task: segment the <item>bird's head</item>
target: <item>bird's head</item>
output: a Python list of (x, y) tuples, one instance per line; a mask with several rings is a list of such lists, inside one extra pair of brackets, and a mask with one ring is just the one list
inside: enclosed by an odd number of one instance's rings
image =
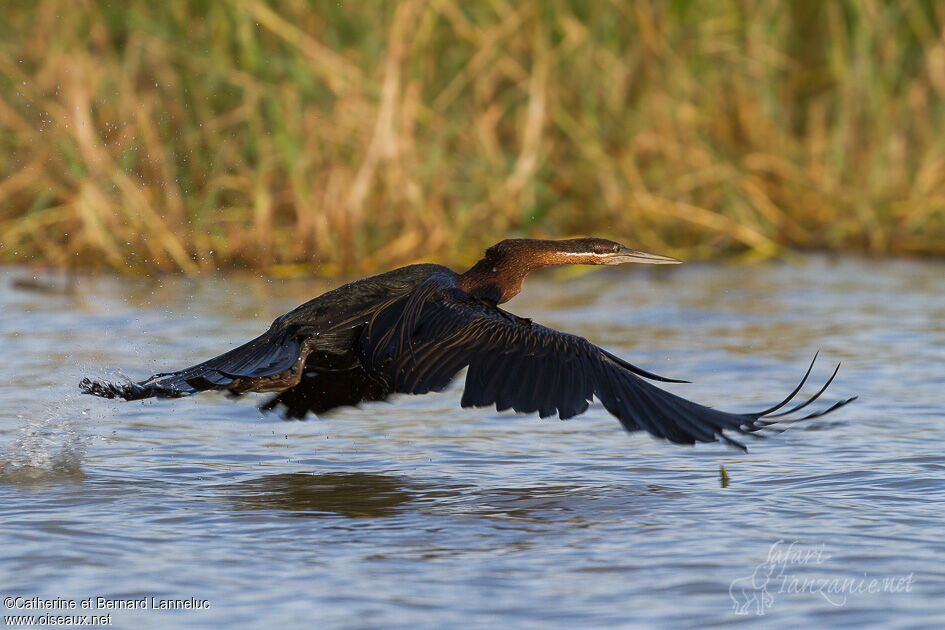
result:
[(595, 238), (579, 238), (563, 240), (510, 239), (499, 242), (486, 250), (485, 256), (470, 269), (460, 276), (459, 283), (460, 288), (486, 301), (501, 304), (512, 298), (521, 290), (524, 279), (530, 272), (545, 266), (568, 264), (613, 265), (626, 263), (677, 264), (682, 262), (670, 257), (634, 250), (610, 240)]
[(577, 239), (557, 240), (512, 239), (502, 241), (486, 250), (487, 258), (498, 260), (517, 260), (529, 268), (563, 264), (613, 265), (628, 263), (659, 264), (680, 264), (680, 260), (666, 256), (635, 250), (613, 241), (599, 238), (575, 238)]

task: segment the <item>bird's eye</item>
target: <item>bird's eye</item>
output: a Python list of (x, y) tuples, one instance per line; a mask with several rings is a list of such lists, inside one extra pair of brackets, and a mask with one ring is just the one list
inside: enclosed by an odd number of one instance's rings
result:
[(616, 253), (617, 252), (619, 251), (620, 247), (618, 244), (616, 244), (612, 247), (612, 251)]

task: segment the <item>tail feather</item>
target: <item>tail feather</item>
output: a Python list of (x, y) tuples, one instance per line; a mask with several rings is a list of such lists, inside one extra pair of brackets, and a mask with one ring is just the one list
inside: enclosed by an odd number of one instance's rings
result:
[(156, 374), (143, 381), (112, 382), (83, 378), (78, 387), (82, 393), (108, 398), (121, 398), (127, 400), (135, 400), (153, 397), (182, 397), (202, 391), (227, 389), (240, 379), (254, 379), (274, 375), (289, 369), (299, 358), (301, 347), (298, 337), (288, 331), (275, 332), (271, 330), (265, 334), (219, 356), (179, 371)]
[(97, 380), (93, 380), (89, 378), (83, 378), (79, 384), (79, 388), (82, 393), (110, 399), (117, 398), (121, 398), (127, 400), (136, 400), (152, 397), (157, 394), (141, 384), (132, 381), (122, 382), (114, 382)]

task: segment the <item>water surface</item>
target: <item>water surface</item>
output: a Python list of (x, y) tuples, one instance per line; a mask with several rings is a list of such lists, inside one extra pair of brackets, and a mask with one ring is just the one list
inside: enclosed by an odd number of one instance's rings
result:
[[(191, 611), (110, 610), (115, 627), (291, 627), (608, 626), (704, 627), (713, 625), (942, 627), (945, 622), (945, 453), (945, 264), (815, 258), (800, 264), (596, 270), (580, 278), (546, 274), (530, 279), (510, 311), (585, 336), (649, 370), (694, 381), (672, 389), (697, 401), (744, 412), (775, 402), (795, 385), (816, 349), (822, 354), (813, 376), (822, 383), (838, 360), (844, 364), (826, 399), (859, 393), (861, 399), (827, 418), (794, 427), (772, 440), (750, 441), (747, 455), (718, 444), (689, 448), (626, 432), (598, 405), (569, 422), (459, 407), (461, 381), (444, 393), (346, 409), (319, 420), (285, 422), (255, 409), (262, 396), (233, 401), (217, 393), (170, 401), (115, 402), (78, 395), (75, 384), (84, 375), (140, 377), (197, 362), (257, 335), (276, 316), (332, 285), (311, 281), (269, 282), (247, 276), (153, 281), (35, 274), (23, 269), (0, 269), (0, 594), (27, 598), (192, 599), (210, 605)], [(98, 614), (108, 610), (58, 610), (58, 614)], [(729, 472), (729, 486), (720, 484), (720, 464)], [(45, 612), (4, 608), (4, 615)]]

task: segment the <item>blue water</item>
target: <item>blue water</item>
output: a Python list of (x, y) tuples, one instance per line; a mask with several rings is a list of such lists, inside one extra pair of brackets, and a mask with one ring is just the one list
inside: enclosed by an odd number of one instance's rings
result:
[[(825, 400), (860, 394), (860, 400), (830, 416), (793, 427), (774, 439), (750, 440), (747, 454), (715, 444), (689, 448), (626, 432), (598, 405), (570, 422), (459, 408), (461, 381), (447, 392), (348, 409), (322, 419), (289, 423), (256, 411), (257, 398), (209, 394), (178, 400), (122, 403), (80, 396), (75, 385), (84, 375), (142, 377), (202, 360), (260, 333), (275, 316), (330, 287), (315, 281), (269, 282), (246, 276), (154, 281), (44, 274), (14, 268), (0, 269), (0, 593), (9, 598), (2, 614), (111, 614), (113, 628), (234, 627), (700, 627), (734, 624), (772, 628), (823, 626), (944, 627), (945, 614), (945, 263), (814, 258), (797, 264), (598, 269), (580, 278), (549, 273), (531, 279), (508, 309), (551, 326), (581, 334), (647, 369), (694, 381), (671, 389), (704, 403), (739, 412), (773, 403), (793, 388), (816, 349), (822, 353), (813, 375), (820, 384), (839, 360), (844, 364)], [(78, 610), (25, 610), (35, 597), (75, 601)], [(146, 610), (95, 608), (99, 597), (109, 601), (146, 598)], [(202, 607), (183, 611), (154, 610), (152, 600), (186, 600)]]

